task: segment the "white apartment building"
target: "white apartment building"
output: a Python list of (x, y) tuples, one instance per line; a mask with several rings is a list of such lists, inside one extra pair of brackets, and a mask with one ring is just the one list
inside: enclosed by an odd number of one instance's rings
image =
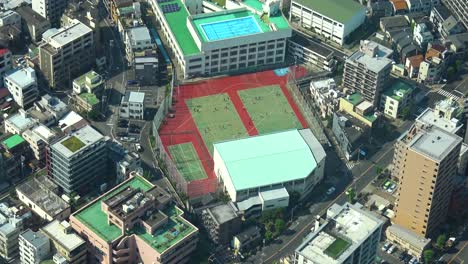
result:
[(44, 161), (45, 155), (46, 146), (51, 143), (51, 142), (56, 136), (55, 132), (50, 129), (44, 125), (41, 124), (33, 128), (27, 130), (22, 133), (22, 137), (29, 143), (30, 148), (31, 148), (35, 158), (39, 161)]
[(48, 20), (49, 20), (52, 25), (53, 26), (58, 27), (60, 24), (60, 19), (66, 8), (68, 3), (68, 0), (32, 0), (32, 9), (37, 13)]
[(19, 252), (18, 247), (18, 241), (19, 235), (23, 227), (23, 218), (16, 216), (12, 211), (5, 203), (1, 203), (0, 206), (0, 256), (8, 261), (18, 256)]
[[(279, 10), (280, 1), (270, 0), (263, 2), (257, 0), (241, 2), (227, 1), (226, 8), (215, 12), (196, 14), (197, 10), (201, 12), (201, 2), (196, 10), (196, 1), (176, 1), (176, 5), (181, 8), (173, 12), (164, 12), (162, 3), (155, 0), (149, 0), (162, 31), (169, 43), (169, 47), (175, 54), (177, 65), (182, 71), (184, 79), (199, 76), (223, 74), (283, 63), (285, 59), (287, 40), (292, 35), (292, 31), (287, 20)], [(221, 25), (229, 23), (234, 29), (229, 31)], [(242, 21), (241, 23), (232, 23), (232, 19)]]
[(365, 22), (366, 16), (366, 8), (358, 3), (357, 1), (349, 0), (329, 0), (325, 1), (321, 0), (291, 0), (290, 17), (291, 23), (310, 30), (315, 33), (325, 38), (342, 45), (344, 44), (347, 36), (348, 36)]
[(440, 79), (443, 71), (445, 67), (445, 64), (443, 60), (437, 57), (433, 57), (428, 60), (421, 62), (419, 69), (417, 81), (421, 83), (425, 83), (429, 84), (438, 82)]
[(431, 32), (429, 28), (426, 24), (427, 23), (419, 23), (414, 27), (413, 34), (413, 39), (419, 46), (423, 47), (434, 40), (434, 37)]
[(136, 51), (142, 51), (147, 49), (151, 49), (155, 47), (155, 43), (152, 43), (150, 32), (146, 26), (142, 26), (138, 27), (130, 28), (126, 30), (125, 39), (125, 47), (128, 65), (133, 65), (134, 53)]
[(11, 52), (7, 49), (0, 49), (0, 85), (3, 85), (4, 80), (4, 76), (5, 72), (9, 71), (12, 67), (12, 59)]
[(311, 97), (313, 98), (313, 102), (320, 110), (320, 114), (322, 118), (326, 118), (333, 115), (333, 114), (338, 108), (339, 104), (339, 100), (342, 96), (342, 92), (337, 89), (336, 82), (331, 78), (323, 80), (315, 81), (310, 82), (310, 87)]
[(5, 121), (5, 131), (6, 133), (15, 134), (21, 135), (24, 131), (34, 126), (38, 123), (38, 121), (31, 117), (29, 115), (24, 109), (20, 109), (17, 113), (9, 117)]
[(13, 26), (20, 30), (21, 30), (21, 17), (17, 12), (10, 10), (6, 10), (8, 11), (0, 12), (0, 27), (2, 27), (8, 25)]
[(7, 89), (9, 90), (15, 101), (20, 107), (25, 108), (33, 104), (37, 100), (39, 93), (36, 74), (34, 68), (27, 67), (23, 68), (14, 69), (6, 73), (4, 82)]
[(125, 118), (139, 119), (142, 120), (144, 119), (144, 107), (145, 93), (139, 92), (130, 92), (128, 91), (122, 99), (120, 109), (120, 117)]
[(312, 232), (295, 251), (295, 264), (321, 264), (325, 263), (330, 264), (367, 264), (375, 262), (377, 248), (379, 244), (384, 221), (365, 209), (359, 204), (352, 204), (346, 203), (343, 205), (333, 204), (327, 211), (326, 221), (322, 224), (318, 219)]
[(50, 252), (50, 242), (47, 236), (46, 236), (40, 232), (34, 232), (29, 229), (21, 233), (19, 237), (19, 243), (20, 259), (22, 264), (38, 264), (48, 256)]

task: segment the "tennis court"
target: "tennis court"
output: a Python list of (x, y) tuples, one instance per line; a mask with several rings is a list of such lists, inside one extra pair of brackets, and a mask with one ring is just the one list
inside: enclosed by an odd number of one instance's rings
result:
[(260, 134), (264, 134), (269, 133), (296, 128), (298, 129), (303, 128), (301, 123), (292, 108), (285, 96), (281, 88), (277, 85), (268, 86), (238, 91), (238, 93), (256, 128)]
[(218, 94), (194, 98), (185, 101), (191, 113), (192, 117), (205, 144), (211, 155), (213, 154), (213, 143), (234, 139), (242, 138), (249, 136), (237, 112), (235, 107), (226, 92)]
[(206, 37), (209, 41), (213, 41), (254, 34), (262, 32), (260, 28), (253, 16), (249, 16), (245, 17), (237, 18), (232, 19), (209, 23), (199, 25), (201, 26)]
[(168, 149), (173, 160), (177, 168), (186, 181), (190, 182), (194, 180), (198, 180), (207, 178), (207, 175), (200, 161), (192, 143), (184, 143), (180, 144), (168, 146)]

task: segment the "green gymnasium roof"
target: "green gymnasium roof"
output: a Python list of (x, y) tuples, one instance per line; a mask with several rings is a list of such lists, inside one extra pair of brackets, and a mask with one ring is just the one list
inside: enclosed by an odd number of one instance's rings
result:
[(236, 190), (242, 190), (275, 184), (290, 181), (304, 179), (318, 166), (311, 149), (298, 130), (288, 130), (290, 131), (281, 132), (214, 144), (215, 151), (217, 151), (225, 164), (232, 182)]

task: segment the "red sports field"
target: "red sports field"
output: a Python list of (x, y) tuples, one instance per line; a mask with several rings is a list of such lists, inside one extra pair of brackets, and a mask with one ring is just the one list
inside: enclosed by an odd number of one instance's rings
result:
[[(187, 194), (190, 198), (216, 191), (217, 180), (213, 171), (212, 150), (212, 144), (221, 141), (235, 139), (294, 128), (306, 128), (307, 124), (299, 110), (285, 86), (287, 80), (287, 76), (277, 76), (273, 70), (263, 72), (219, 78), (180, 86), (174, 90), (174, 103), (173, 108), (175, 116), (171, 118), (166, 118), (159, 131), (160, 136), (166, 150), (172, 157), (184, 178), (189, 182)], [(306, 74), (304, 69), (299, 68), (296, 73), (297, 78)], [(203, 167), (204, 171), (199, 167)]]

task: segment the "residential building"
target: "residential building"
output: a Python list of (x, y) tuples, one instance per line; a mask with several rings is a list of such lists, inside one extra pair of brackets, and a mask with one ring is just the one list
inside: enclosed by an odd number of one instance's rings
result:
[(239, 252), (247, 252), (251, 250), (257, 246), (261, 242), (263, 237), (262, 237), (260, 228), (257, 226), (250, 226), (250, 227), (244, 230), (238, 234), (234, 236), (231, 243), (231, 247), (235, 250)]
[(425, 125), (429, 125), (436, 126), (447, 131), (447, 132), (455, 134), (459, 134), (463, 125), (461, 122), (461, 118), (462, 110), (456, 101), (450, 98), (445, 100), (440, 101), (435, 104), (434, 109), (430, 108), (425, 109), (416, 119), (416, 125), (420, 126)]
[(442, 37), (446, 39), (448, 36), (464, 32), (464, 28), (462, 24), (454, 17), (448, 8), (441, 4), (442, 5), (435, 6), (431, 11), (430, 16), (430, 20), (433, 25), (434, 29), (435, 29), (440, 33)]
[[(16, 179), (21, 177), (23, 172), (22, 169), (23, 168), (22, 164), (21, 157), (16, 155), (15, 154), (10, 152), (8, 148), (1, 146), (0, 147), (0, 177), (1, 175), (3, 180), (11, 180)], [(19, 143), (22, 140), (18, 139)]]
[(34, 103), (34, 107), (29, 109), (28, 112), (33, 118), (37, 119), (41, 123), (47, 126), (51, 126), (52, 125), (57, 124), (58, 120), (64, 116), (69, 110), (67, 105), (57, 97), (48, 95), (50, 94), (46, 94), (41, 97), (42, 98)]
[(390, 0), (391, 4), (392, 2), (393, 10), (395, 15), (400, 15), (405, 14), (409, 12), (409, 9), (406, 1), (404, 0)]
[(421, 48), (414, 42), (413, 37), (413, 32), (412, 28), (408, 28), (400, 31), (389, 32), (389, 34), (393, 49), (394, 49), (399, 56), (395, 55), (395, 59), (402, 63), (406, 61), (407, 58), (417, 55), (421, 52)]
[[(297, 191), (303, 197), (307, 194), (323, 179), (326, 154), (321, 145), (309, 129), (285, 131), (242, 139), (223, 142), (214, 144), (214, 171), (220, 183), (233, 202), (239, 202), (252, 197), (258, 197), (261, 201), (261, 191), (274, 190), (278, 196), (274, 197), (275, 193), (265, 193), (265, 198), (275, 198), (271, 205), (263, 203), (266, 208), (288, 206), (289, 197), (288, 192)], [(249, 175), (257, 175), (254, 181)], [(257, 165), (252, 167), (252, 161)]]
[(40, 232), (34, 232), (30, 229), (27, 229), (19, 235), (19, 244), (20, 260), (22, 264), (35, 264), (39, 263), (43, 260), (49, 255), (50, 251), (50, 241), (45, 235)]
[(408, 74), (408, 77), (413, 78), (417, 77), (418, 76), (421, 63), (424, 61), (424, 56), (422, 55), (416, 55), (406, 59), (405, 66), (405, 68)]
[(327, 211), (327, 217), (324, 223), (320, 225), (317, 221), (311, 234), (308, 235), (300, 246), (295, 251), (295, 264), (320, 263), (327, 263), (331, 264), (340, 263), (347, 263), (365, 264), (375, 262), (377, 248), (379, 244), (384, 221), (374, 215), (365, 209), (359, 204), (352, 204), (346, 203), (343, 205), (333, 204)]
[(73, 99), (73, 103), (77, 110), (86, 112), (95, 111), (99, 111), (101, 108), (100, 99), (98, 99), (102, 96), (104, 89), (104, 84), (105, 82), (103, 77), (94, 71), (91, 71), (79, 77), (73, 81), (73, 92), (74, 94)]
[(0, 46), (11, 49), (17, 49), (15, 48), (22, 44), (21, 33), (21, 27), (17, 27), (13, 25), (6, 25), (2, 27), (0, 27)]
[(391, 17), (393, 14), (393, 6), (391, 2), (389, 1), (376, 1), (370, 3), (370, 11), (373, 18), (375, 18), (379, 19), (383, 17)]
[(137, 92), (127, 91), (122, 99), (120, 107), (120, 117), (125, 118), (139, 119), (142, 120), (144, 119), (145, 108), (144, 107), (145, 97), (145, 93), (141, 92)]
[[(76, 212), (70, 218), (70, 222), (73, 229), (88, 242), (88, 256), (97, 262), (107, 264), (119, 262), (132, 263), (188, 263), (190, 254), (195, 250), (198, 240), (198, 229), (183, 217), (183, 211), (171, 204), (171, 199), (169, 195), (163, 188), (154, 185), (140, 176), (137, 175), (123, 182)], [(103, 216), (96, 219), (96, 215)]]
[(346, 113), (340, 112), (335, 112), (333, 115), (333, 121), (332, 130), (338, 143), (338, 146), (347, 159), (347, 160), (364, 158), (366, 154), (366, 146), (369, 142), (370, 131), (369, 127), (364, 124), (355, 118)]
[(403, 64), (399, 63), (400, 64), (393, 64), (392, 66), (392, 70), (391, 72), (395, 75), (402, 77), (405, 76), (405, 66)]
[(22, 133), (22, 137), (29, 143), (29, 146), (32, 150), (35, 159), (41, 162), (45, 161), (46, 146), (50, 144), (56, 137), (56, 133), (44, 125), (40, 124), (35, 127), (27, 130)]
[(241, 230), (241, 226), (242, 222), (240, 217), (237, 213), (237, 208), (230, 201), (230, 203), (218, 205), (216, 206), (203, 209), (201, 213), (201, 217), (202, 223), (206, 230), (210, 239), (217, 245), (225, 245), (230, 242), (234, 235), (238, 234)]
[[(177, 11), (169, 13), (163, 10), (163, 3), (159, 3), (155, 0), (149, 0), (150, 4), (166, 39), (168, 39), (169, 47), (175, 55), (176, 66), (180, 67), (183, 78), (191, 78), (196, 76), (225, 74), (244, 70), (270, 67), (285, 62), (287, 38), (291, 37), (292, 32), (287, 20), (280, 11), (280, 1), (271, 1), (263, 2), (258, 0), (250, 1), (228, 1), (225, 10), (202, 14), (189, 14), (189, 6), (202, 6), (194, 1), (184, 1), (176, 0)], [(244, 21), (248, 26), (243, 26), (235, 22), (235, 26), (240, 28), (234, 30), (232, 34), (219, 33), (206, 33), (211, 30), (211, 26), (201, 26), (215, 21), (217, 25), (224, 24), (234, 18)], [(246, 27), (250, 29), (245, 31)]]
[(13, 10), (17, 8), (22, 5), (31, 5), (32, 0), (0, 0), (0, 5), (2, 5), (3, 9), (6, 10)]
[(421, 258), (425, 249), (427, 249), (430, 245), (431, 239), (419, 235), (397, 224), (393, 224), (387, 228), (385, 232), (387, 239), (393, 243), (397, 244), (401, 249), (407, 251), (409, 255), (416, 256), (417, 258)]
[(380, 29), (387, 34), (390, 32), (398, 31), (409, 28), (409, 24), (405, 16), (401, 15), (396, 15), (394, 16), (384, 17), (380, 18)]
[(295, 0), (291, 1), (290, 20), (292, 23), (296, 23), (301, 27), (312, 30), (313, 32), (341, 45), (345, 43), (350, 34), (358, 28), (365, 22), (366, 16), (366, 8), (357, 2), (350, 0), (338, 1), (340, 0), (330, 0), (325, 2), (318, 0)]
[(4, 80), (4, 76), (7, 71), (11, 70), (12, 66), (12, 56), (11, 51), (5, 48), (0, 48), (0, 84), (3, 84)]
[(442, 1), (446, 7), (450, 10), (459, 21), (464, 25), (465, 29), (468, 29), (468, 4), (466, 1), (462, 0), (442, 0)]
[(20, 107), (25, 108), (32, 105), (37, 99), (39, 95), (39, 93), (36, 74), (34, 69), (29, 67), (24, 68), (20, 68), (11, 70), (5, 73), (5, 80), (4, 82), (7, 89), (9, 90), (15, 101)]
[(64, 117), (58, 121), (58, 126), (63, 133), (69, 134), (82, 128), (90, 124), (81, 116), (75, 112), (71, 111), (67, 114)]
[(421, 83), (423, 83), (430, 84), (439, 82), (440, 79), (445, 68), (445, 64), (443, 60), (442, 59), (437, 57), (432, 57), (434, 58), (427, 59), (420, 64), (417, 81)]
[(373, 127), (378, 121), (379, 115), (375, 110), (374, 106), (370, 102), (365, 100), (361, 94), (356, 92), (356, 93), (351, 94), (340, 98), (339, 111), (345, 112), (349, 114), (364, 124), (369, 127)]
[(342, 97), (342, 93), (337, 88), (334, 79), (331, 78), (323, 80), (315, 81), (311, 81), (310, 86), (311, 97), (313, 98), (312, 102), (320, 109), (320, 114), (322, 118), (326, 118), (332, 116), (334, 112), (338, 109), (339, 105), (339, 98)]
[(157, 44), (152, 43), (152, 39), (149, 31), (146, 26), (136, 27), (127, 29), (125, 33), (125, 47), (128, 65), (132, 67), (134, 60), (134, 52), (141, 51), (149, 49), (153, 49)]
[(391, 69), (392, 61), (391, 57), (393, 53), (392, 50), (374, 42), (366, 40), (361, 42), (360, 49), (347, 58), (345, 64), (343, 78), (343, 83), (344, 87), (348, 88), (360, 93), (362, 96), (374, 106), (378, 106), (381, 92), (387, 85)]
[(5, 203), (1, 203), (0, 206), (0, 257), (2, 257), (8, 261), (10, 261), (17, 257), (19, 253), (19, 247), (18, 242), (19, 236), (23, 228), (23, 223), (25, 219), (25, 215), (21, 216), (17, 216)]
[(7, 10), (5, 11), (0, 11), (0, 27), (6, 26), (8, 25), (21, 29), (21, 16), (16, 12), (11, 10)]
[(158, 53), (156, 47), (138, 52), (134, 52), (134, 62), (133, 60), (135, 80), (139, 82), (137, 83), (142, 86), (146, 86), (157, 85), (161, 77), (159, 74), (159, 62)]
[(117, 182), (122, 182), (130, 177), (131, 172), (139, 170), (141, 167), (141, 162), (140, 157), (137, 153), (133, 152), (124, 155), (123, 156), (120, 160), (116, 162), (116, 168), (117, 174), (116, 176)]
[(299, 33), (295, 33), (292, 38), (288, 38), (288, 49), (289, 55), (295, 59), (297, 63), (303, 63), (319, 69), (320, 70), (332, 72), (336, 66), (336, 61), (334, 58), (334, 52), (322, 45), (320, 45), (313, 41), (308, 40), (308, 39)]
[(44, 220), (49, 221), (57, 220), (61, 221), (67, 219), (71, 213), (71, 206), (58, 196), (59, 190), (58, 186), (46, 176), (42, 176), (37, 178), (33, 178), (17, 186), (16, 190), (19, 200), (32, 210), (37, 215)]
[(29, 6), (25, 5), (20, 7), (16, 10), (22, 18), (22, 28), (23, 30), (32, 42), (38, 44), (42, 39), (42, 34), (52, 27), (49, 21), (36, 12)]
[(419, 126), (415, 125), (400, 137), (395, 147), (394, 162), (394, 170), (400, 182), (400, 186), (397, 192), (397, 199), (395, 203), (395, 216), (391, 221), (423, 237), (428, 237), (434, 234), (446, 218), (450, 200), (450, 194), (453, 187), (451, 178), (455, 176), (457, 169), (457, 164), (461, 146), (462, 138), (436, 126)]
[(69, 26), (58, 29), (52, 29), (43, 34), (44, 43), (39, 46), (39, 54), (40, 68), (52, 88), (71, 88), (73, 79), (90, 70), (94, 62), (95, 58), (93, 32), (90, 28), (75, 19)]
[(5, 120), (5, 131), (6, 133), (15, 134), (21, 135), (23, 132), (30, 128), (31, 128), (37, 124), (37, 120), (34, 119), (30, 117), (28, 113), (22, 109), (20, 109), (17, 114), (12, 115)]
[(32, 9), (46, 19), (50, 21), (51, 25), (56, 28), (60, 26), (60, 19), (67, 5), (68, 1), (69, 0), (32, 0)]
[(81, 192), (92, 187), (97, 187), (107, 169), (107, 138), (106, 138), (90, 126), (84, 126), (84, 127), (66, 136), (55, 143), (48, 147), (47, 156), (47, 168), (49, 176), (53, 179), (55, 183), (61, 187), (65, 193), (70, 193), (76, 191)]
[(426, 47), (428, 43), (432, 42), (434, 39), (434, 37), (431, 32), (427, 24), (425, 23), (420, 23), (415, 25), (413, 33), (413, 38), (416, 43), (417, 44), (421, 47)]
[(61, 260), (66, 262), (61, 262), (55, 261), (55, 263), (83, 264), (87, 263), (87, 255), (86, 242), (79, 236), (74, 232), (70, 224), (66, 221), (53, 220), (53, 221), (41, 228), (41, 232), (50, 239), (51, 243), (51, 250), (55, 253), (54, 260)]
[(416, 12), (421, 12), (427, 14), (428, 14), (433, 7), (438, 5), (440, 4), (440, 0), (405, 0), (407, 4), (409, 12), (415, 13)]
[(457, 34), (449, 36), (447, 39), (447, 43), (450, 51), (454, 53), (457, 57), (462, 59), (467, 57), (468, 55), (468, 33), (460, 33), (462, 34)]
[(390, 87), (383, 92), (380, 102), (380, 107), (385, 115), (395, 119), (399, 117), (402, 113), (402, 111), (405, 107), (409, 107), (412, 97), (414, 91), (414, 87), (410, 84), (400, 79), (395, 79), (392, 83)]

